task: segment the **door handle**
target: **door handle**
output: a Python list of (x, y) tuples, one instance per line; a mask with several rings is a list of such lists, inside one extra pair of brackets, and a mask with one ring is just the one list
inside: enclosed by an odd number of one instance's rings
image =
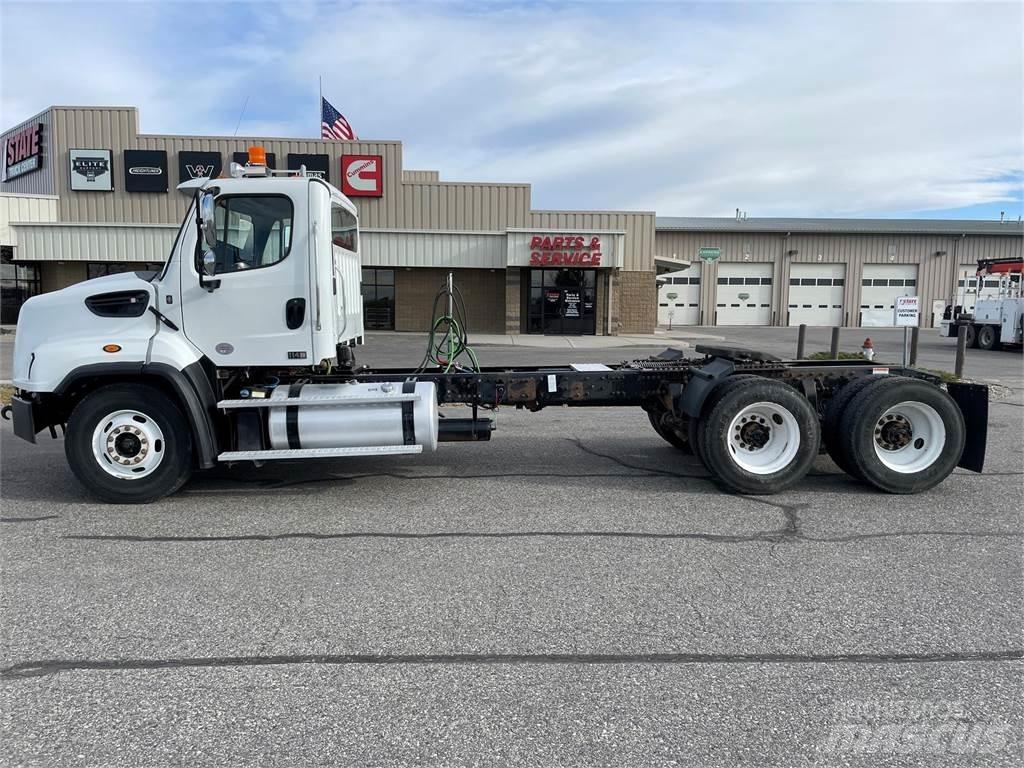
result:
[(287, 328), (293, 330), (299, 328), (303, 324), (306, 306), (306, 302), (305, 298), (292, 298), (287, 301), (285, 311)]

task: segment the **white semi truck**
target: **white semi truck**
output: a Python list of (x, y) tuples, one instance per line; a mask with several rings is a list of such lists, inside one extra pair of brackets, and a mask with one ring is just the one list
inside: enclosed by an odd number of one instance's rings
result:
[[(66, 458), (77, 478), (97, 497), (113, 503), (146, 503), (177, 491), (195, 471), (221, 464), (416, 454), (448, 440), (489, 440), (492, 424), (480, 411), (505, 405), (538, 411), (549, 406), (625, 406), (645, 409), (656, 432), (678, 449), (695, 453), (725, 491), (754, 494), (779, 492), (802, 480), (823, 447), (846, 472), (888, 493), (912, 493), (932, 488), (959, 466), (981, 472), (984, 460), (988, 400), (985, 386), (942, 383), (926, 372), (857, 361), (782, 361), (768, 354), (736, 348), (698, 347), (696, 358), (671, 349), (653, 358), (608, 365), (489, 368), (448, 360), (398, 370), (357, 367), (353, 352), (363, 339), (357, 208), (329, 183), (304, 172), (269, 172), (255, 150), (247, 167), (232, 165), (230, 176), (201, 182), (162, 270), (98, 278), (28, 300), (20, 312), (14, 354), (14, 398), (6, 411), (19, 437), (34, 443), (39, 432), (64, 433)], [(441, 412), (444, 405), (468, 405), (471, 415), (456, 419)], [(434, 329), (453, 336), (457, 320), (445, 316)]]

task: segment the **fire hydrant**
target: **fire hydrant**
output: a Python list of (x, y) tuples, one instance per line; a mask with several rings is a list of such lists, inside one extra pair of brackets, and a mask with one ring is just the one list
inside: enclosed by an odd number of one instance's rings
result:
[(866, 338), (862, 346), (862, 356), (869, 361), (873, 360), (875, 354), (873, 344), (870, 338)]

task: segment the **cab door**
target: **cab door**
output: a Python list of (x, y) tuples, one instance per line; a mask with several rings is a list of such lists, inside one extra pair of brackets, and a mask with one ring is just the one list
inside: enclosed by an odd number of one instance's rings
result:
[(307, 201), (282, 194), (223, 194), (216, 198), (216, 275), (205, 280), (214, 284), (213, 291), (201, 286), (193, 254), (185, 254), (180, 272), (184, 332), (191, 342), (218, 366), (309, 365), (312, 351), (308, 262), (306, 256), (308, 240), (301, 224), (308, 220)]

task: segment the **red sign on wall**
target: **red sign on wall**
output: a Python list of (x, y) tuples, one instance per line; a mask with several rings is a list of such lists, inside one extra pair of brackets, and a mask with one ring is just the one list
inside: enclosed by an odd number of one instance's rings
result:
[(342, 192), (349, 197), (383, 197), (383, 166), (382, 155), (345, 155), (340, 158), (341, 168)]
[(5, 182), (40, 168), (42, 160), (42, 139), (44, 123), (37, 123), (28, 126), (7, 138), (5, 142), (3, 159), (4, 167), (3, 178)]
[(584, 267), (599, 267), (601, 263), (601, 243), (599, 237), (592, 237), (588, 240), (582, 236), (573, 235), (561, 236), (534, 236), (531, 240), (530, 266), (545, 266), (558, 265)]

